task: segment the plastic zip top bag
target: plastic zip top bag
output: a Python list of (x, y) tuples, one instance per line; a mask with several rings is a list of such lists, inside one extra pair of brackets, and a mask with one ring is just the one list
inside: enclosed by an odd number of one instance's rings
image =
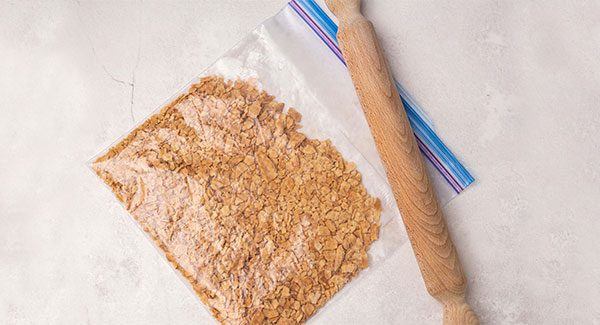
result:
[[(378, 263), (406, 241), (399, 224), (399, 213), (335, 38), (336, 26), (317, 4), (311, 1), (292, 1), (279, 13), (259, 26), (235, 47), (226, 53), (166, 105), (93, 160), (91, 166), (219, 322), (226, 324), (304, 323), (363, 270)], [(422, 151), (427, 158), (430, 174), (442, 202), (446, 202), (474, 180), (435, 134), (418, 107), (399, 86), (410, 119)]]

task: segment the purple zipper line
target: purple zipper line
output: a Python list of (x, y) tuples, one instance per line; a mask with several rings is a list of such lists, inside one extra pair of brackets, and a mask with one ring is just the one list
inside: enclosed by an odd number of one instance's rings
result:
[(311, 17), (305, 12), (303, 8), (294, 1), (288, 2), (294, 10), (310, 27), (332, 51), (344, 65), (346, 65), (341, 52), (337, 46), (329, 37)]
[(419, 137), (415, 137), (418, 145), (421, 150), (425, 155), (434, 165), (442, 174), (446, 180), (453, 188), (459, 194), (464, 188), (459, 184), (456, 181), (441, 164), (437, 158), (430, 150), (421, 140)]
[[(339, 48), (331, 38), (321, 29), (320, 25), (315, 22), (295, 0), (293, 0), (288, 3), (292, 8), (309, 26), (345, 66), (346, 65), (345, 61)], [(419, 137), (415, 133), (415, 137), (417, 140), (418, 146), (428, 159), (442, 174), (451, 187), (459, 194), (464, 188), (460, 185), (454, 177), (439, 160), (437, 156), (431, 151)]]

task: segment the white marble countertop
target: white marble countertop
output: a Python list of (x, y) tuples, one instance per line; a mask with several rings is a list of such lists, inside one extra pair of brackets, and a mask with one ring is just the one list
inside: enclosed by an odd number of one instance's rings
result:
[[(123, 208), (83, 164), (166, 100), (250, 30), (285, 4), (285, 0), (205, 1), (31, 1), (4, 0), (0, 2), (0, 252), (0, 324), (213, 324), (213, 320), (138, 229), (132, 226)], [(366, 0), (365, 11), (377, 27), (394, 73), (428, 112), (441, 136), (475, 174), (478, 182), (444, 209), (469, 278), (469, 299), (485, 324), (600, 324), (600, 19), (600, 3), (593, 1), (536, 1)], [(324, 309), (315, 324), (441, 324), (441, 307), (426, 293), (409, 245), (404, 246), (367, 276), (342, 299)]]

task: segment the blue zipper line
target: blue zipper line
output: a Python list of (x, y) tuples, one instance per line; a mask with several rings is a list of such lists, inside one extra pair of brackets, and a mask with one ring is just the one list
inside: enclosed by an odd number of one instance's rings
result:
[(394, 80), (396, 87), (401, 98), (406, 102), (412, 107), (416, 109), (416, 112), (426, 124), (433, 128), (432, 126), (432, 122), (426, 114), (422, 109), (422, 108), (418, 106), (416, 102), (407, 92), (401, 84), (395, 80)]
[[(397, 89), (401, 95), (401, 99), (404, 105), (413, 128), (427, 144), (439, 157), (444, 166), (448, 168), (461, 184), (464, 189), (473, 182), (474, 178), (458, 160), (449, 149), (434, 132), (419, 112), (418, 106), (409, 96), (403, 95), (404, 91), (400, 84), (396, 82)], [(337, 44), (337, 33), (338, 27), (314, 0), (295, 0), (303, 6)]]
[(421, 118), (408, 103), (401, 98), (405, 106), (410, 123), (413, 129), (419, 134), (421, 139), (428, 144), (431, 150), (437, 154), (444, 165), (449, 169), (462, 185), (463, 189), (474, 182), (474, 178), (457, 159), (449, 149), (439, 138), (433, 131), (428, 124), (422, 122)]
[[(305, 14), (310, 15), (304, 11), (305, 10), (293, 0), (289, 2), (290, 7), (301, 17), (314, 32), (323, 42), (345, 66), (346, 64), (343, 58), (332, 46), (336, 45), (330, 45), (332, 42), (327, 35), (322, 35), (322, 29), (318, 26), (319, 23), (314, 21), (313, 18), (309, 17), (307, 18), (311, 20), (311, 22), (306, 21), (306, 19), (302, 16)], [(314, 27), (312, 23), (316, 24), (318, 25)], [(338, 43), (333, 43), (336, 44)]]
[(301, 3), (303, 7), (307, 9), (311, 14), (311, 15), (337, 44), (337, 35), (338, 27), (332, 20), (314, 0), (296, 0), (296, 2)]

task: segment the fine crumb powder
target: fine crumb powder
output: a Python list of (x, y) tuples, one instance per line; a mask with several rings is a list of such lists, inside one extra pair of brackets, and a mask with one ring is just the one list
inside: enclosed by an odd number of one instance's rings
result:
[(301, 115), (291, 108), (284, 112), (284, 105), (246, 81), (225, 81), (222, 77), (210, 76), (202, 79), (185, 93), (145, 122), (93, 163), (92, 167), (100, 178), (107, 183), (129, 212), (164, 252), (168, 260), (184, 275), (204, 304), (208, 306), (216, 319), (225, 324), (302, 324), (361, 270), (368, 266), (367, 249), (379, 236), (380, 202), (368, 194), (353, 163), (346, 162), (330, 141), (311, 140), (299, 131)]

